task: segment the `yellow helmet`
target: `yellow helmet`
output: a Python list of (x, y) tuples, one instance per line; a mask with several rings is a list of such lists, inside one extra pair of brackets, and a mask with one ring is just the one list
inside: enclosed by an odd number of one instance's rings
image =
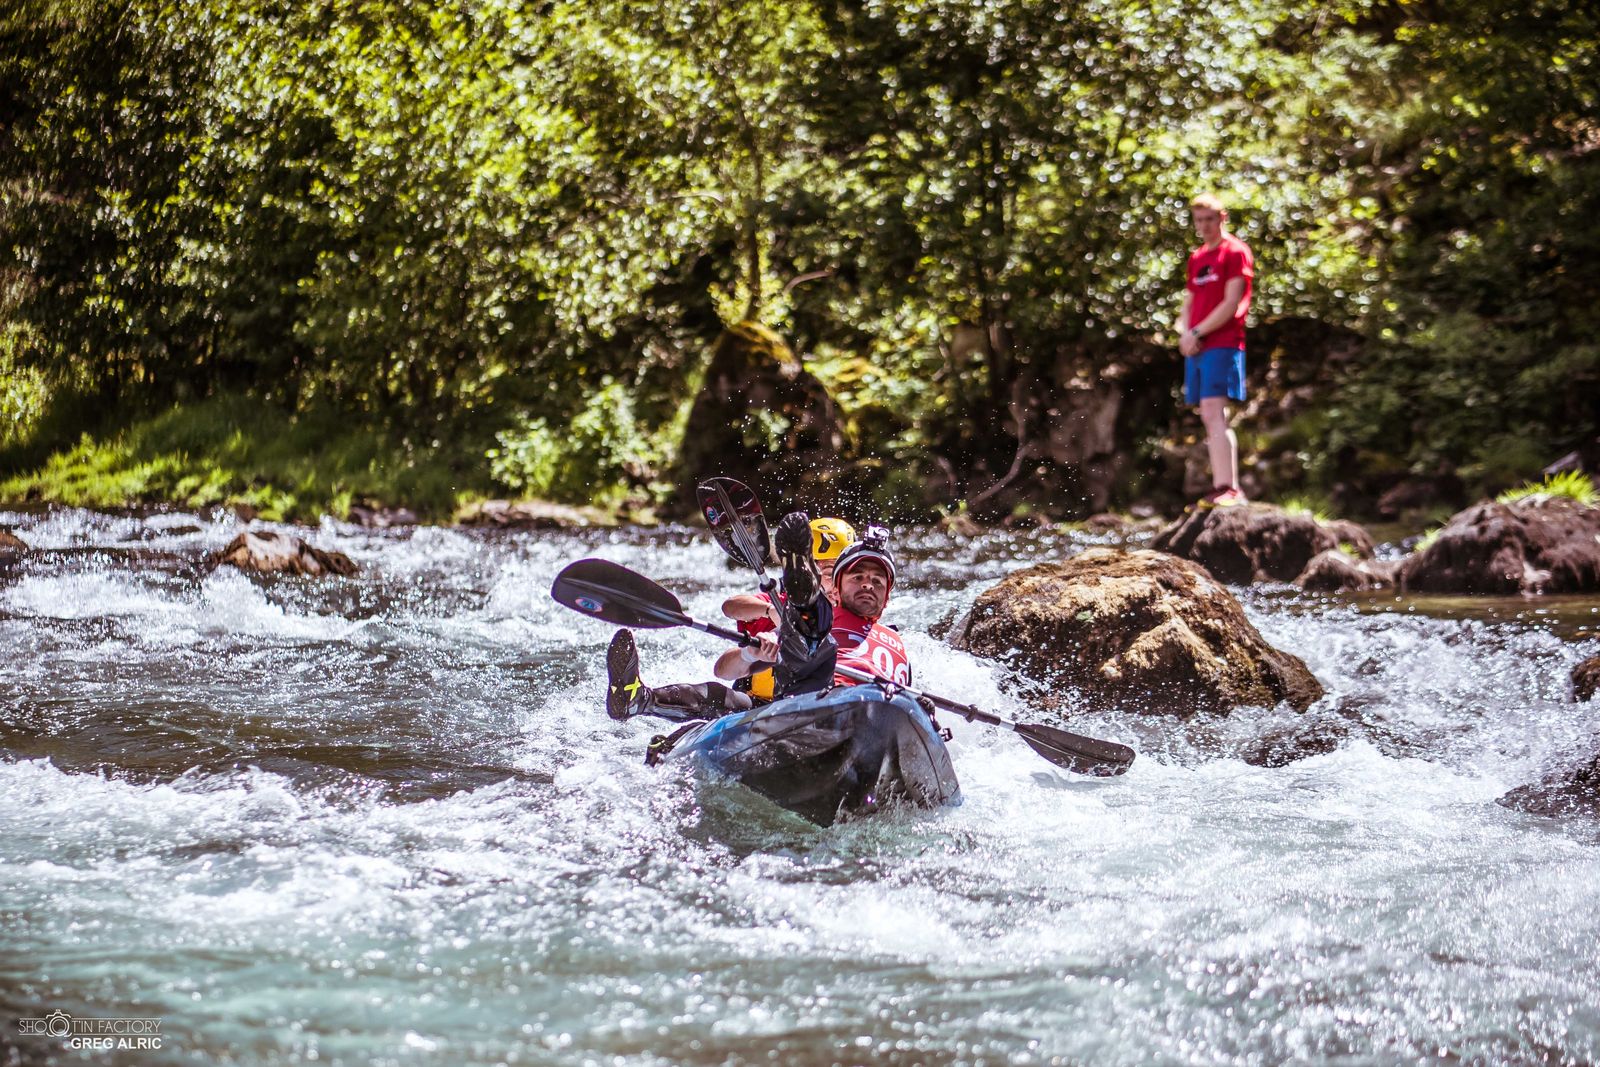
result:
[(810, 522), (813, 558), (819, 561), (836, 560), (846, 547), (855, 542), (856, 534), (853, 528), (844, 519), (833, 517), (816, 518)]

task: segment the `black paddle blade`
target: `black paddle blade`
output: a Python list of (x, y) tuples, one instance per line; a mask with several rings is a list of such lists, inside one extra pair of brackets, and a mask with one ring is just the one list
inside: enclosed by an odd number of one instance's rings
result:
[[(712, 533), (719, 545), (730, 557), (752, 569), (759, 569), (765, 565), (770, 555), (770, 533), (758, 498), (749, 487), (732, 478), (719, 477), (708, 480), (697, 487), (697, 498)], [(747, 544), (760, 557), (751, 561), (745, 549)]]
[(1128, 746), (1076, 734), (1063, 730), (1038, 724), (1018, 723), (1014, 731), (1035, 751), (1056, 765), (1068, 770), (1089, 775), (1110, 777), (1125, 773), (1134, 761), (1135, 751)]
[(551, 594), (556, 601), (583, 614), (621, 626), (636, 628), (661, 628), (684, 625), (689, 621), (679, 600), (669, 591), (639, 574), (612, 562), (596, 558), (588, 558), (573, 563), (562, 570), (553, 583)]

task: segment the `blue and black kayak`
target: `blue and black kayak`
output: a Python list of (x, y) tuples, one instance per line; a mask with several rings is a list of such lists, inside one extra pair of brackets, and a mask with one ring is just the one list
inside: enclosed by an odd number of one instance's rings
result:
[(793, 696), (741, 713), (734, 713), (690, 728), (674, 737), (669, 751), (657, 755), (672, 761), (687, 760), (734, 780), (777, 804), (823, 826), (867, 814), (898, 802), (929, 808), (960, 803), (959, 786), (946, 744), (918, 702), (903, 693), (888, 695), (880, 686), (867, 684)]

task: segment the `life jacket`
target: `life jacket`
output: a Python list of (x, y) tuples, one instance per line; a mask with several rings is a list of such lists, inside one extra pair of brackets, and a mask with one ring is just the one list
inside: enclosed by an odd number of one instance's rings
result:
[[(895, 630), (875, 620), (869, 621), (843, 607), (835, 608), (832, 633), (839, 648), (836, 664), (878, 675), (900, 685), (909, 685), (913, 675), (903, 640)], [(835, 684), (860, 684), (858, 680), (835, 674)]]
[[(758, 700), (769, 701), (773, 698), (775, 691), (775, 679), (772, 668), (768, 667), (738, 680), (733, 684), (736, 690), (747, 693)], [(739, 632), (753, 636), (775, 631), (778, 627), (768, 618), (765, 617), (747, 621), (736, 621), (736, 626)], [(763, 599), (772, 602), (772, 598), (768, 593), (757, 594)]]

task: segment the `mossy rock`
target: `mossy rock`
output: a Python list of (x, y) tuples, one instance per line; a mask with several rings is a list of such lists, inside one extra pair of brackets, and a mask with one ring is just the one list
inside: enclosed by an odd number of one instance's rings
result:
[(1265, 581), (1292, 582), (1300, 576), (1317, 554), (1347, 546), (1356, 558), (1371, 559), (1376, 547), (1372, 538), (1362, 527), (1348, 521), (1322, 522), (1308, 514), (1292, 513), (1271, 504), (1252, 503), (1227, 507), (1194, 509), (1157, 536), (1150, 547), (1201, 563), (1220, 581), (1237, 584)]
[(1419, 592), (1506, 595), (1555, 594), (1589, 594), (1600, 592), (1600, 508), (1588, 507), (1570, 500), (1529, 498), (1508, 504), (1486, 501), (1458, 513), (1421, 549), (1402, 562), (1396, 576), (1402, 589)]
[(1090, 708), (1185, 716), (1203, 712), (1222, 713), (1241, 706), (1275, 706), (1284, 702), (1303, 712), (1325, 691), (1300, 658), (1272, 647), (1253, 626), (1232, 594), (1194, 563), (1157, 551), (1092, 548), (1065, 562), (1044, 563), (1012, 574), (982, 594), (952, 635), (953, 646), (1010, 663), (1050, 701), (1065, 689), (1076, 690)]

